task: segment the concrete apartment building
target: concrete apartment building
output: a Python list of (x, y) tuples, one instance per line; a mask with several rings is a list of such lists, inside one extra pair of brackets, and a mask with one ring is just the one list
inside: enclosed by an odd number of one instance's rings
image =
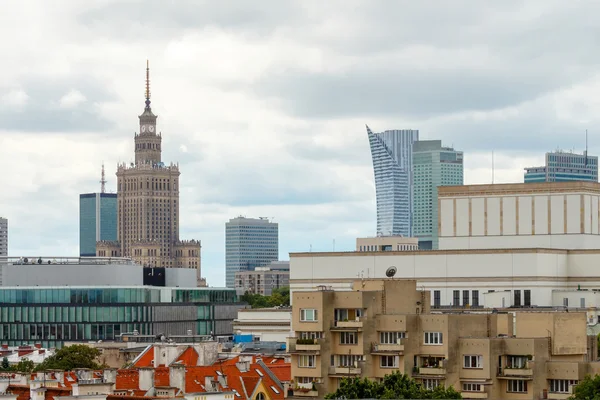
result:
[(600, 363), (588, 361), (597, 353), (596, 337), (588, 342), (585, 313), (543, 312), (493, 313), (456, 313), (452, 314), (432, 313), (430, 307), (429, 292), (418, 290), (415, 280), (375, 279), (373, 280), (353, 280), (352, 291), (334, 291), (327, 287), (312, 291), (294, 293), (292, 323), (295, 337), (289, 339), (288, 348), (292, 356), (292, 384), (295, 396), (321, 397), (337, 388), (341, 378), (358, 376), (379, 379), (395, 370), (408, 374), (428, 388), (433, 388), (439, 385), (452, 386), (467, 399), (566, 399), (572, 391), (572, 386), (589, 374), (600, 372)]
[(255, 294), (260, 294), (264, 296), (270, 296), (275, 288), (276, 289), (289, 286), (289, 270), (273, 270), (268, 267), (258, 267), (252, 271), (239, 271), (235, 273), (235, 288), (238, 295), (241, 296), (247, 292)]
[(356, 243), (356, 251), (391, 251), (418, 250), (419, 246), (419, 241), (417, 238), (398, 236), (379, 236), (375, 237), (357, 238)]

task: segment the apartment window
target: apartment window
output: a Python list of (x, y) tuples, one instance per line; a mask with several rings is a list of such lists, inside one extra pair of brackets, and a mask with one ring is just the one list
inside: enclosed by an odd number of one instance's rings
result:
[(482, 355), (465, 355), (464, 358), (464, 368), (483, 368)]
[(396, 368), (398, 364), (396, 360), (397, 360), (397, 357), (392, 355), (387, 355), (383, 356), (380, 356), (380, 367), (385, 368)]
[(403, 339), (407, 336), (405, 332), (380, 332), (380, 344), (397, 344), (399, 339)]
[(526, 393), (527, 391), (527, 381), (523, 380), (508, 380), (507, 383), (507, 392), (522, 393)]
[(531, 306), (531, 290), (524, 290), (524, 306)]
[(458, 290), (454, 290), (453, 293), (453, 306), (460, 306), (460, 291)]
[(362, 355), (338, 355), (338, 366), (343, 367), (353, 367), (360, 361), (362, 361)]
[(522, 369), (526, 368), (527, 360), (528, 362), (528, 357), (526, 356), (508, 356), (507, 359), (507, 367), (512, 368), (518, 369)]
[(357, 333), (355, 332), (341, 332), (340, 335), (340, 344), (353, 345), (357, 344)]
[(585, 298), (580, 298), (580, 308), (585, 308)]
[(469, 304), (469, 290), (463, 290), (463, 306), (468, 306)]
[(436, 379), (424, 379), (423, 378), (422, 383), (425, 388), (426, 389), (430, 390), (434, 390), (436, 387), (440, 386), (440, 380)]
[(315, 309), (301, 309), (300, 312), (300, 320), (306, 322), (317, 321), (317, 310)]
[(322, 332), (299, 332), (299, 335), (300, 339), (318, 339), (322, 338)]
[(315, 368), (316, 363), (315, 362), (316, 356), (314, 355), (300, 355), (298, 358), (298, 367), (305, 368)]
[(479, 291), (477, 290), (473, 290), (472, 293), (472, 306), (477, 307), (479, 306)]
[(295, 377), (296, 382), (300, 383), (301, 384), (309, 384), (316, 380), (312, 377)]
[(441, 291), (439, 290), (435, 290), (434, 293), (434, 307), (440, 307), (441, 305)]
[(470, 392), (479, 392), (483, 391), (482, 389), (482, 385), (477, 383), (463, 383), (463, 386), (462, 384), (463, 391)]
[(569, 303), (568, 298), (563, 298), (563, 305), (564, 307), (568, 307), (569, 305)]
[(549, 380), (549, 392), (556, 393), (571, 393), (571, 386), (577, 385), (578, 381), (576, 380)]
[(516, 307), (520, 307), (521, 305), (521, 290), (514, 290), (514, 306)]
[(436, 345), (440, 345), (443, 344), (443, 337), (441, 332), (424, 332), (424, 344)]

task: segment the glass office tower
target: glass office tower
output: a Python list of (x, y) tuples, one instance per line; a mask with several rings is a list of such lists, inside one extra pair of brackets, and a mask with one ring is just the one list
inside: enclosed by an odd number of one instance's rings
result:
[(545, 154), (545, 166), (525, 168), (524, 183), (549, 182), (586, 181), (598, 182), (598, 156), (588, 156), (587, 151), (582, 154), (578, 154), (570, 152), (558, 151)]
[(246, 218), (241, 216), (233, 219), (226, 223), (226, 287), (231, 288), (235, 288), (235, 273), (239, 271), (251, 271), (258, 267), (264, 266), (278, 260), (278, 223), (270, 222), (268, 218)]
[(419, 130), (390, 130), (375, 134), (367, 125), (367, 131), (372, 157), (376, 191), (377, 213), (377, 236), (412, 236), (413, 214), (413, 143), (418, 140)]
[(80, 194), (80, 256), (96, 256), (96, 242), (105, 240), (108, 241), (117, 241), (117, 194), (109, 193)]
[(442, 186), (463, 185), (464, 181), (463, 153), (450, 147), (443, 147), (441, 140), (416, 141), (413, 146), (414, 180), (414, 202), (413, 235), (419, 239), (419, 249), (438, 249), (438, 202), (437, 187)]

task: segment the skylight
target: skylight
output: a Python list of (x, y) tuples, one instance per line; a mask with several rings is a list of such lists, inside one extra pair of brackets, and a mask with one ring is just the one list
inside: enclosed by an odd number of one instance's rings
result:
[(217, 375), (222, 376), (223, 375), (220, 371), (216, 371)]
[(265, 376), (263, 374), (260, 370), (256, 369), (255, 371), (262, 377)]
[(273, 391), (277, 394), (279, 394), (279, 390), (273, 386), (270, 386)]

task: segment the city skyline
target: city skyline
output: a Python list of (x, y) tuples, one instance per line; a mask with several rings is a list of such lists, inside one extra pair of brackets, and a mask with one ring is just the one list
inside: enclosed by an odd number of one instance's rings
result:
[[(372, 163), (364, 132), (365, 123), (378, 130), (407, 127), (419, 128), (421, 139), (436, 139), (465, 153), (465, 184), (492, 182), (491, 155), (494, 151), (494, 182), (523, 182), (523, 168), (544, 163), (544, 153), (557, 147), (584, 149), (583, 133), (589, 129), (589, 154), (600, 154), (599, 131), (600, 84), (592, 42), (598, 5), (537, 2), (490, 7), (483, 4), (429, 6), (424, 2), (407, 5), (357, 1), (353, 7), (340, 7), (341, 3), (273, 2), (271, 6), (241, 5), (195, 6), (188, 2), (176, 8), (157, 2), (86, 5), (76, 2), (32, 7), (15, 1), (11, 5), (11, 17), (0, 28), (7, 38), (0, 46), (10, 56), (2, 66), (0, 89), (0, 166), (4, 172), (0, 194), (1, 214), (10, 220), (9, 255), (76, 255), (78, 251), (78, 194), (99, 191), (98, 177), (103, 160), (107, 168), (107, 192), (116, 192), (115, 165), (132, 161), (133, 114), (138, 113), (141, 90), (140, 64), (150, 58), (156, 77), (152, 95), (159, 98), (166, 159), (180, 161), (182, 237), (202, 238), (202, 268), (210, 286), (225, 285), (224, 223), (233, 215), (272, 215), (281, 226), (279, 259), (288, 259), (287, 252), (332, 250), (354, 250), (356, 237), (373, 235), (376, 216)], [(27, 35), (13, 35), (27, 25)]]

